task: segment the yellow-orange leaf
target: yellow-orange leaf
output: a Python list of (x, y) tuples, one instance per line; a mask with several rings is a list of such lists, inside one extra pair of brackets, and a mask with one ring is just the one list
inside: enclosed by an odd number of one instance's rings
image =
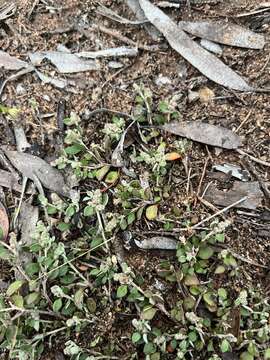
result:
[(167, 153), (165, 156), (166, 160), (169, 161), (173, 161), (181, 158), (181, 155), (179, 153), (175, 152), (169, 152), (171, 153)]

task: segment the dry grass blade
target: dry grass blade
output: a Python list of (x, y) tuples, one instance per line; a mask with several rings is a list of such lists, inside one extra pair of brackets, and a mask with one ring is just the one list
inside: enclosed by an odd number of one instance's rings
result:
[(189, 36), (182, 30), (163, 12), (147, 0), (139, 0), (142, 8), (146, 16), (153, 25), (161, 32), (162, 32), (172, 48), (188, 61), (204, 75), (211, 80), (225, 87), (236, 90), (243, 91), (254, 91), (254, 88), (249, 85), (244, 79), (213, 55), (189, 38)]

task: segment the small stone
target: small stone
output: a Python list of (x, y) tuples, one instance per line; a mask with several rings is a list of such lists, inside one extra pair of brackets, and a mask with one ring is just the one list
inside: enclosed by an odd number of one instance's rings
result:
[(26, 89), (24, 88), (22, 84), (19, 83), (16, 88), (16, 91), (17, 95), (22, 95), (26, 93)]
[(167, 77), (162, 75), (163, 74), (158, 74), (160, 75), (156, 78), (155, 83), (156, 85), (162, 87), (160, 86), (169, 85), (171, 84), (171, 80)]

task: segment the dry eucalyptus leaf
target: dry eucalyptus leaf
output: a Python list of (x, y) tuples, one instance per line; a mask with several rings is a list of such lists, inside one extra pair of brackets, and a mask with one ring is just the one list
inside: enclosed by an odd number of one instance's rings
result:
[(3, 204), (0, 201), (0, 240), (5, 241), (8, 235), (9, 231), (9, 221), (7, 213), (5, 208)]
[(221, 85), (231, 89), (243, 91), (252, 91), (254, 90), (245, 80), (216, 57), (203, 48), (190, 38), (187, 34), (162, 11), (159, 8), (152, 4), (147, 0), (139, 0), (140, 5), (149, 21), (164, 35), (172, 48), (188, 61), (204, 75), (211, 80)]
[(220, 165), (215, 165), (214, 164), (213, 169), (221, 172), (226, 174), (230, 174), (231, 176), (236, 178), (244, 182), (246, 182), (250, 180), (250, 175), (248, 171), (246, 170), (244, 170), (240, 167), (236, 165), (230, 164), (225, 164), (227, 163)]
[(0, 67), (5, 69), (6, 70), (20, 70), (20, 69), (29, 67), (29, 64), (26, 62), (11, 56), (7, 53), (3, 51), (0, 50)]
[(262, 49), (265, 44), (265, 39), (263, 35), (255, 33), (238, 25), (230, 23), (212, 22), (207, 21), (197, 22), (181, 21), (179, 23), (179, 27), (189, 33), (195, 36), (219, 43), (238, 47), (254, 49)]
[(174, 239), (167, 237), (160, 236), (156, 236), (148, 239), (138, 240), (134, 239), (135, 245), (142, 249), (148, 250), (152, 249), (167, 250), (176, 250), (178, 242)]
[(263, 192), (261, 191), (259, 182), (238, 182), (238, 181), (234, 183), (233, 188), (227, 191), (223, 191), (218, 189), (214, 184), (210, 184), (205, 194), (204, 198), (211, 203), (219, 206), (226, 207), (230, 206), (230, 205), (235, 203), (242, 198), (246, 197), (248, 198), (234, 207), (253, 210), (262, 205), (263, 196)]
[(35, 182), (35, 179), (38, 178), (43, 185), (48, 189), (57, 193), (61, 194), (65, 196), (70, 196), (70, 190), (66, 184), (64, 179), (60, 171), (54, 168), (42, 159), (38, 157), (28, 154), (15, 151), (4, 150), (5, 154), (13, 166), (26, 177), (30, 179)]
[(95, 70), (99, 70), (98, 64), (93, 60), (85, 60), (81, 59), (75, 54), (68, 53), (57, 51), (48, 51), (46, 52), (38, 52), (29, 54), (29, 58), (34, 66), (40, 65), (44, 59), (48, 59), (52, 63), (55, 65), (60, 73), (74, 73)]
[(188, 139), (209, 145), (227, 149), (235, 149), (241, 146), (241, 141), (240, 137), (228, 129), (205, 123), (198, 121), (182, 122), (178, 122), (174, 121), (166, 124), (160, 127), (160, 128), (173, 134), (188, 138)]

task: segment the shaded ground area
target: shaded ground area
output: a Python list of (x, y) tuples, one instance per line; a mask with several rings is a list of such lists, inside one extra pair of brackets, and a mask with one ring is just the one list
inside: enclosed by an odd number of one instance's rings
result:
[[(28, 186), (21, 210), (28, 208), (27, 222), (34, 218), (31, 206), (39, 209), (38, 222), (34, 226), (34, 235), (27, 232), (28, 243), (21, 245), (24, 227), (22, 216), (14, 223), (21, 193), (0, 187), (1, 202), (5, 205), (10, 219), (10, 233), (0, 252), (0, 287), (2, 294), (0, 305), (0, 358), (39, 359), (240, 359), (269, 359), (269, 260), (270, 218), (269, 167), (257, 161), (270, 162), (270, 142), (269, 93), (240, 93), (228, 90), (209, 81), (171, 49), (164, 39), (154, 42), (142, 25), (123, 25), (97, 14), (96, 9), (101, 3), (130, 20), (135, 16), (122, 1), (35, 1), (21, 0), (14, 16), (1, 23), (0, 42), (1, 50), (26, 61), (29, 52), (53, 50), (60, 44), (74, 52), (105, 49), (125, 45), (119, 34), (128, 38), (140, 47), (160, 45), (158, 52), (139, 49), (138, 56), (98, 60), (101, 70), (60, 76), (73, 83), (70, 91), (57, 89), (52, 85), (42, 83), (34, 72), (7, 83), (2, 93), (1, 105), (21, 109), (17, 118), (2, 114), (0, 144), (16, 150), (12, 129), (18, 125), (22, 127), (31, 146), (27, 152), (55, 164), (75, 184), (74, 189), (80, 190), (80, 198), (68, 199), (48, 191), (41, 195)], [(235, 15), (255, 11), (258, 1), (247, 0), (229, 3), (180, 4), (180, 8), (163, 9), (176, 21), (211, 19), (228, 20), (264, 34), (267, 42), (263, 50), (240, 49), (224, 46), (221, 59), (257, 87), (270, 87), (269, 64), (269, 12), (240, 17)], [(257, 209), (232, 208), (204, 222), (197, 229), (196, 225), (222, 209), (204, 197), (210, 184), (223, 191), (231, 189), (236, 181), (232, 175), (214, 171), (212, 166), (225, 163), (238, 165), (250, 174), (250, 181), (258, 181), (262, 188), (263, 200)], [(172, 119), (202, 121), (232, 130), (242, 138), (244, 152), (252, 155), (255, 160), (236, 151), (219, 149), (183, 139), (153, 127), (168, 122)], [(158, 236), (177, 240), (177, 251), (163, 249), (147, 250), (138, 248), (139, 241)], [(123, 133), (135, 117), (138, 121), (128, 131), (123, 147), (124, 168), (113, 166), (111, 157)], [(48, 63), (42, 62), (42, 71), (52, 77), (58, 77), (57, 70)], [(173, 161), (167, 159), (165, 155), (175, 153), (179, 156)], [(1, 70), (2, 81), (13, 73)], [(94, 24), (110, 29), (107, 34)]]

